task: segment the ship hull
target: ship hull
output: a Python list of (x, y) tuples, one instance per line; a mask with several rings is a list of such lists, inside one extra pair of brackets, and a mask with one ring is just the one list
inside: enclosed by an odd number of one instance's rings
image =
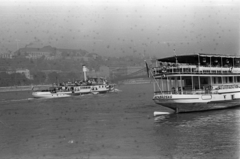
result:
[(218, 109), (222, 109), (240, 106), (240, 98), (234, 98), (240, 96), (236, 94), (235, 93), (235, 97), (233, 94), (229, 94), (227, 95), (190, 95), (186, 96), (182, 95), (174, 96), (172, 98), (168, 99), (159, 99), (158, 96), (154, 96), (153, 100), (154, 100), (155, 103), (168, 108), (175, 110), (176, 113), (187, 112), (202, 111)]
[(66, 92), (65, 93), (61, 93), (57, 92), (58, 93), (44, 92), (33, 92), (32, 95), (34, 98), (57, 98), (70, 97), (74, 94)]
[(232, 101), (218, 102), (200, 103), (160, 103), (156, 103), (162, 106), (167, 107), (171, 109), (175, 110), (176, 113), (187, 112), (202, 111), (218, 109), (222, 109), (234, 107), (240, 106), (240, 100), (235, 100), (237, 101)]

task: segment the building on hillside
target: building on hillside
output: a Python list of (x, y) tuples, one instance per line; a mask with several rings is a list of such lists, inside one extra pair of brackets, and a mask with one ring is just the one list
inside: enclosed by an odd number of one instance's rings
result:
[(31, 75), (29, 70), (27, 69), (17, 68), (16, 70), (10, 69), (9, 69), (5, 72), (9, 74), (17, 73), (24, 74), (27, 79), (33, 79), (33, 76)]
[(8, 59), (12, 59), (13, 55), (14, 54), (8, 53), (2, 53), (4, 54), (0, 54), (0, 58)]
[(80, 50), (68, 49), (59, 49), (49, 46), (45, 46), (42, 48), (32, 48), (28, 47), (22, 48), (18, 50), (14, 53), (14, 57), (22, 57), (26, 58), (33, 59), (43, 58), (47, 60), (51, 60), (63, 58), (64, 59), (78, 60), (89, 61), (89, 58), (95, 58), (99, 56), (96, 54), (89, 54), (87, 51), (79, 49)]
[(42, 48), (27, 48), (29, 47), (22, 48), (15, 52), (15, 56), (18, 57), (23, 57), (31, 59), (35, 59), (42, 58), (42, 57), (49, 60), (54, 59), (54, 58), (56, 54), (56, 48), (54, 48), (50, 46), (46, 46)]
[(83, 62), (88, 62), (89, 61), (89, 57), (82, 57), (81, 60), (85, 61)]
[(57, 49), (60, 53), (61, 51), (61, 57), (65, 59), (69, 59), (78, 60), (88, 61), (89, 57), (85, 56), (89, 53), (87, 51), (79, 49), (80, 50), (66, 49)]
[(90, 58), (96, 59), (100, 57), (98, 54), (94, 53), (90, 53), (86, 56)]
[(62, 58), (62, 52), (58, 50), (56, 50), (55, 57), (55, 59), (59, 59)]

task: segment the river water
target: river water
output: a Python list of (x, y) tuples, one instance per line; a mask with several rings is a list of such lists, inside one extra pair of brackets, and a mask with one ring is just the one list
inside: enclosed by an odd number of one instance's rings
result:
[(37, 159), (45, 158), (48, 159), (66, 158), (71, 159), (92, 158), (97, 159), (116, 158), (137, 159), (141, 158), (158, 159), (176, 159), (180, 158), (185, 159), (192, 158), (196, 159), (217, 158), (240, 158), (240, 108), (191, 113), (175, 114), (165, 116), (153, 117), (153, 111), (169, 111), (169, 110), (155, 104), (152, 100), (152, 85), (148, 84), (126, 85), (118, 86), (121, 92), (102, 95), (88, 95), (76, 97), (53, 99), (33, 99), (29, 91), (0, 93), (0, 158)]

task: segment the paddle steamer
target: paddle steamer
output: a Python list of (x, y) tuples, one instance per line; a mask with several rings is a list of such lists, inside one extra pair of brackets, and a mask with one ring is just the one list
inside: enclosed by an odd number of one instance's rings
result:
[(84, 80), (80, 82), (74, 82), (62, 83), (58, 85), (56, 85), (44, 90), (33, 90), (32, 95), (36, 98), (57, 98), (68, 97), (86, 94), (94, 94), (105, 93), (113, 91), (115, 89), (113, 84), (108, 84), (108, 82), (106, 79), (102, 78), (89, 78), (87, 77), (87, 73), (88, 69), (83, 65)]
[(175, 56), (157, 59), (156, 66), (151, 68), (147, 68), (154, 78), (154, 94), (153, 98), (154, 102), (160, 105), (173, 109), (177, 113), (182, 112), (199, 111), (215, 109), (220, 109), (232, 107), (240, 105), (240, 56), (225, 55), (213, 54), (207, 54), (199, 53), (199, 54)]

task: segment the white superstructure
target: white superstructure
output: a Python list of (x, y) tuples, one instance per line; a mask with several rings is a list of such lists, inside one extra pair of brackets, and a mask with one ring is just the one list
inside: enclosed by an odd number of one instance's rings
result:
[(240, 57), (236, 56), (227, 55), (205, 54), (196, 54), (194, 55), (187, 55), (175, 56), (166, 58), (158, 59), (156, 63), (156, 67), (150, 69), (148, 68), (149, 71), (155, 79), (153, 100), (158, 104), (173, 109), (177, 112), (182, 112), (197, 111), (213, 109), (217, 109), (231, 107), (240, 105)]

